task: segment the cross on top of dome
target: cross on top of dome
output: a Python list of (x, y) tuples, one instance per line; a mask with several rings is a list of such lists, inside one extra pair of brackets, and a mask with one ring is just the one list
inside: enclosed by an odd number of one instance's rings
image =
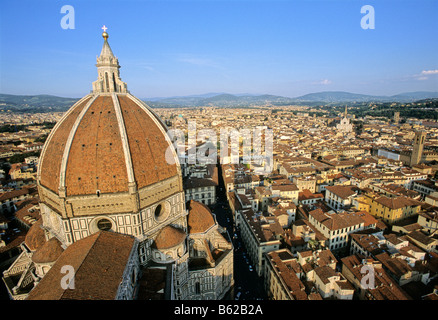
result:
[(102, 28), (101, 28), (103, 31), (102, 36), (103, 36), (106, 41), (108, 37), (108, 33), (105, 31), (108, 29), (104, 24)]

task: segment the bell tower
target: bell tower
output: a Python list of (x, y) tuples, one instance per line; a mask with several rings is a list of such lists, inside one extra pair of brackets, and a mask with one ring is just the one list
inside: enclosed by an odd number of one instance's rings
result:
[(98, 79), (93, 82), (93, 93), (110, 93), (114, 92), (123, 93), (128, 93), (127, 84), (121, 80), (119, 71), (120, 67), (118, 60), (114, 55), (110, 47), (108, 42), (108, 38), (107, 27), (103, 26), (102, 28), (104, 31), (102, 35), (104, 39), (104, 42), (101, 53), (99, 57), (97, 57), (97, 62), (96, 66), (98, 70)]
[(426, 133), (427, 132), (421, 131), (417, 131), (416, 130), (415, 135), (413, 142), (413, 149), (411, 154), (410, 165), (415, 165), (420, 163), (423, 151)]

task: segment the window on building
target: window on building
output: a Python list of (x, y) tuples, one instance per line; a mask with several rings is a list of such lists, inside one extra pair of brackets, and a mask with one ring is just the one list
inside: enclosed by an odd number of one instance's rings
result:
[(112, 222), (107, 219), (102, 219), (97, 222), (97, 226), (99, 230), (106, 231), (110, 230), (112, 227)]

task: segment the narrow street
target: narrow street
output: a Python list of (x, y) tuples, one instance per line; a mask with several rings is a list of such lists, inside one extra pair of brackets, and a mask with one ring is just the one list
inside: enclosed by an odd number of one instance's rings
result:
[(267, 295), (264, 288), (263, 282), (263, 278), (258, 276), (251, 261), (250, 261), (244, 245), (240, 237), (240, 232), (235, 227), (233, 221), (232, 213), (227, 200), (225, 190), (221, 176), (222, 172), (219, 166), (219, 179), (220, 183), (217, 189), (217, 199), (216, 204), (212, 206), (212, 211), (216, 216), (217, 222), (228, 231), (229, 234), (232, 239), (234, 248), (234, 278), (235, 284), (230, 297), (227, 299), (250, 300), (267, 299)]

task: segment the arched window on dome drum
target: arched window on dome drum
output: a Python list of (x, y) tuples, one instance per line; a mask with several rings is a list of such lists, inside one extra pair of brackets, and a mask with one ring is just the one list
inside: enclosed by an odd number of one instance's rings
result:
[(200, 288), (200, 284), (198, 280), (195, 284), (195, 294), (200, 294), (201, 292)]
[(106, 91), (109, 92), (109, 85), (108, 74), (106, 71), (105, 76), (105, 81), (106, 87)]
[(117, 88), (116, 84), (115, 75), (116, 74), (112, 73), (112, 79), (113, 77), (112, 81), (113, 85), (113, 90), (117, 92), (118, 91)]

